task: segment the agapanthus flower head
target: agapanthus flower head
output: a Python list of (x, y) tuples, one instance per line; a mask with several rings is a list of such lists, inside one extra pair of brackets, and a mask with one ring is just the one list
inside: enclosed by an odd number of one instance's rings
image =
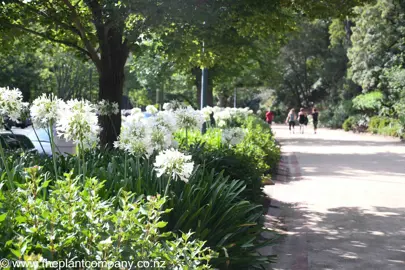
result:
[(208, 106), (206, 107), (205, 107), (201, 110), (204, 116), (205, 121), (209, 121), (211, 118), (211, 114), (215, 113), (214, 112), (212, 107)]
[(86, 100), (79, 100), (75, 99), (67, 101), (65, 105), (59, 110), (59, 116), (56, 125), (58, 136), (68, 141), (72, 141), (85, 148), (91, 148), (97, 145), (99, 138), (99, 133), (101, 129), (98, 123), (97, 111), (95, 106)]
[(194, 167), (194, 163), (192, 160), (191, 156), (183, 154), (177, 150), (173, 149), (169, 149), (163, 151), (156, 156), (156, 160), (154, 164), (155, 169), (158, 177), (162, 176), (164, 174), (171, 176), (174, 180), (178, 178), (187, 183), (193, 171)]
[(203, 124), (205, 121), (204, 117), (201, 111), (197, 111), (195, 110), (190, 106), (189, 106), (185, 108), (181, 108), (175, 111), (176, 118), (177, 124), (179, 128), (192, 129), (201, 129)]
[(166, 149), (168, 149), (172, 144), (173, 136), (171, 132), (164, 126), (160, 125), (159, 124), (155, 122), (151, 127), (151, 138), (150, 138), (153, 149), (159, 151)]
[(237, 127), (233, 128), (230, 128), (222, 130), (222, 135), (221, 140), (222, 142), (227, 144), (234, 145), (238, 144), (244, 139), (245, 135), (245, 130), (241, 128)]
[(158, 113), (158, 109), (153, 105), (147, 105), (146, 107), (146, 111), (151, 114), (154, 115), (157, 113)]
[(111, 102), (103, 99), (96, 104), (98, 114), (102, 116), (107, 116), (114, 115), (119, 113), (119, 104), (116, 102)]
[(32, 121), (35, 127), (42, 128), (48, 128), (50, 124), (56, 123), (59, 115), (59, 109), (63, 108), (63, 101), (59, 99), (53, 94), (48, 95), (44, 94), (34, 100), (31, 107), (30, 112)]
[(174, 110), (173, 109), (173, 105), (170, 103), (164, 103), (163, 106), (163, 110), (168, 111)]
[(222, 121), (220, 120), (226, 121), (230, 120), (232, 116), (232, 113), (230, 109), (225, 109), (221, 111), (215, 113), (214, 116), (215, 121)]
[(151, 142), (151, 133), (152, 131), (148, 123), (145, 119), (139, 116), (144, 114), (140, 113), (135, 113), (127, 116), (123, 118), (120, 135), (117, 142), (114, 143), (114, 146), (127, 152), (132, 155), (138, 156), (139, 157), (144, 155), (148, 157), (152, 154), (154, 149)]
[(171, 133), (173, 133), (177, 130), (178, 126), (177, 128), (176, 114), (172, 111), (161, 111), (157, 113), (155, 117), (155, 121), (161, 126), (163, 126), (167, 128)]
[(130, 115), (131, 114), (143, 113), (141, 112), (143, 111), (139, 108), (135, 108), (131, 109)]
[(3, 88), (0, 87), (0, 123), (2, 123), (4, 115), (5, 116), (7, 116), (12, 120), (17, 122), (20, 117), (23, 106), (22, 98), (23, 98), (21, 91), (18, 89), (11, 89), (7, 87)]
[(214, 113), (215, 113), (219, 112), (223, 110), (223, 108), (216, 106), (215, 105), (212, 109)]

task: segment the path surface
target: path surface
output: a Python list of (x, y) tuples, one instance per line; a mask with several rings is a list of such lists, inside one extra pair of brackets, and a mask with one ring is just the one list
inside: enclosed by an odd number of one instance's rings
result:
[(286, 228), (287, 234), (281, 242), (273, 248), (273, 252), (279, 255), (278, 263), (272, 269), (295, 270), (341, 269), (386, 270), (405, 269), (405, 144), (396, 139), (367, 135), (358, 135), (351, 133), (321, 129), (315, 136), (309, 128), (305, 134), (289, 134), (287, 126), (273, 126), (276, 136), (282, 145), (283, 154), (294, 177), (277, 181), (275, 186), (266, 186), (265, 192), (281, 204), (279, 211)]

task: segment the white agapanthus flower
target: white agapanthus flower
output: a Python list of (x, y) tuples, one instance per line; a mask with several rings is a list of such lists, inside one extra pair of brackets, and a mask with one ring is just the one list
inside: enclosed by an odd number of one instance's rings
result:
[(233, 128), (231, 128), (222, 130), (222, 134), (221, 141), (228, 144), (233, 145), (239, 144), (244, 138), (245, 136), (245, 130), (241, 128), (237, 127)]
[(231, 119), (232, 115), (231, 110), (227, 109), (226, 109), (222, 111), (220, 111), (215, 113), (214, 116), (215, 121), (221, 121), (219, 120), (227, 121)]
[(156, 118), (155, 119), (158, 124), (165, 127), (172, 133), (173, 133), (179, 128), (177, 127), (176, 114), (172, 111), (161, 111), (156, 114)]
[(103, 99), (104, 100), (99, 101), (96, 106), (99, 115), (104, 116), (114, 115), (119, 113), (119, 104), (115, 102), (111, 102)]
[(7, 116), (12, 120), (17, 122), (19, 117), (20, 119), (22, 108), (23, 110), (23, 104), (22, 99), (23, 97), (21, 91), (18, 89), (11, 89), (7, 87), (3, 88), (0, 87), (0, 123), (4, 122), (3, 121), (3, 116)]
[(214, 106), (212, 109), (214, 113), (216, 113), (221, 111), (225, 108), (217, 107), (219, 106)]
[(261, 115), (262, 111), (260, 110), (259, 109), (256, 113), (257, 115)]
[(58, 111), (60, 113), (56, 123), (56, 128), (58, 136), (65, 139), (67, 141), (72, 141), (85, 148), (91, 148), (96, 146), (99, 140), (99, 133), (101, 129), (98, 123), (97, 111), (95, 106), (86, 100), (79, 100), (76, 99), (67, 101)]
[(143, 117), (141, 118), (142, 113), (134, 113), (123, 118), (119, 140), (114, 143), (115, 147), (123, 150), (131, 154), (139, 157), (144, 155), (148, 157), (152, 155), (154, 149), (151, 140), (151, 135), (152, 130), (147, 121)]
[(142, 110), (139, 108), (133, 108), (132, 110), (131, 108), (130, 114), (133, 114), (142, 113)]
[(151, 114), (154, 115), (159, 112), (158, 111), (158, 110), (155, 106), (151, 105), (147, 105), (146, 107), (146, 111)]
[(206, 107), (205, 107), (201, 110), (204, 116), (205, 121), (210, 121), (211, 117), (210, 119), (212, 113), (214, 112), (212, 107), (208, 106)]
[(151, 138), (150, 138), (153, 149), (159, 151), (166, 149), (168, 149), (173, 143), (173, 138), (172, 134), (166, 127), (158, 125), (156, 125), (152, 127)]
[(156, 161), (154, 165), (158, 177), (163, 176), (161, 175), (166, 174), (170, 176), (174, 179), (178, 178), (187, 183), (193, 171), (194, 167), (194, 163), (190, 155), (185, 155), (177, 150), (173, 149), (169, 149), (163, 151), (156, 156)]
[(163, 110), (168, 111), (174, 110), (173, 109), (173, 105), (170, 103), (164, 103), (163, 106)]
[(59, 114), (59, 110), (65, 107), (62, 100), (57, 98), (53, 93), (48, 96), (44, 94), (34, 100), (31, 107), (30, 112), (32, 121), (35, 127), (42, 128), (48, 128), (51, 123), (56, 123)]
[(204, 117), (201, 111), (197, 111), (195, 110), (190, 106), (189, 106), (185, 108), (181, 108), (175, 111), (176, 118), (178, 127), (180, 128), (191, 129), (198, 128), (196, 129), (201, 129), (204, 122), (205, 122)]

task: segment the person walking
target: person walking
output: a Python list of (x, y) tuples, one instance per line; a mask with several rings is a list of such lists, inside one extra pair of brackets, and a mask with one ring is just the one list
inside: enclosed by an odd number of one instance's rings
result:
[(274, 118), (274, 113), (270, 110), (266, 112), (266, 121), (269, 125), (271, 127), (272, 122)]
[(317, 132), (317, 128), (318, 124), (319, 113), (317, 109), (315, 108), (313, 108), (312, 117), (314, 129), (314, 134), (318, 133)]
[(303, 134), (304, 134), (304, 129), (307, 122), (307, 116), (303, 108), (301, 108), (299, 114), (298, 112), (298, 117), (300, 129), (300, 133)]
[(295, 109), (291, 109), (286, 119), (286, 125), (288, 122), (289, 127), (290, 135), (292, 130), (293, 133), (295, 133), (294, 130), (295, 126), (295, 122), (297, 118), (295, 113)]

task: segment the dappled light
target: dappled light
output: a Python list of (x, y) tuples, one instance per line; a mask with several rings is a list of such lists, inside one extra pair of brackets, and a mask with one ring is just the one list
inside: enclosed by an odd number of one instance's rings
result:
[[(280, 255), (280, 259), (274, 269), (378, 269), (400, 270), (405, 268), (405, 198), (403, 194), (405, 187), (405, 145), (398, 140), (364, 135), (349, 135), (341, 131), (332, 131), (323, 129), (316, 135), (290, 135), (286, 126), (273, 126), (276, 136), (282, 145), (284, 160), (293, 161), (286, 165), (286, 174), (292, 175), (298, 166), (301, 179), (276, 180), (276, 185), (264, 188), (266, 192), (271, 192), (274, 199), (273, 204), (279, 205), (278, 214), (282, 218), (280, 226), (285, 236), (274, 249), (279, 254), (289, 253), (288, 260), (286, 255)], [(300, 261), (301, 252), (305, 252), (305, 259)]]

